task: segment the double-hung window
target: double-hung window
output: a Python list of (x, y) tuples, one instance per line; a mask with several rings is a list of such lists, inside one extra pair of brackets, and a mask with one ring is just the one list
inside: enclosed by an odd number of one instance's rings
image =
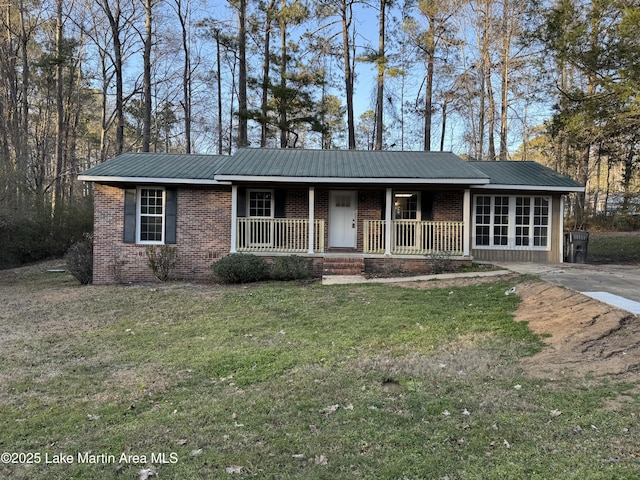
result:
[(474, 203), (474, 247), (479, 248), (524, 249), (535, 249), (546, 250), (550, 249), (551, 217), (551, 198), (546, 196), (500, 195), (476, 195)]
[(160, 244), (164, 243), (165, 221), (165, 190), (162, 188), (140, 188), (138, 191), (138, 242), (142, 244)]

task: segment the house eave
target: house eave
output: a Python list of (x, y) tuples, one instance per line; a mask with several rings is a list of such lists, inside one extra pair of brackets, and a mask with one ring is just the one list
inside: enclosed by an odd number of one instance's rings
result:
[(183, 185), (226, 185), (231, 184), (228, 182), (212, 179), (173, 178), (151, 177), (133, 177), (111, 176), (78, 175), (78, 179), (85, 182), (106, 183), (125, 183), (134, 184)]
[(485, 178), (424, 178), (380, 177), (318, 177), (298, 176), (294, 177), (272, 176), (230, 175), (215, 175), (219, 181), (235, 182), (293, 183), (332, 184), (343, 184), (347, 185), (360, 184), (368, 184), (383, 185), (396, 184), (427, 185), (431, 184), (448, 185), (481, 185), (489, 183), (489, 179)]
[(579, 186), (555, 186), (533, 185), (524, 185), (502, 184), (488, 184), (484, 185), (476, 186), (471, 187), (475, 190), (503, 190), (526, 191), (539, 191), (550, 192), (567, 193), (578, 192), (580, 193), (585, 191), (585, 187)]

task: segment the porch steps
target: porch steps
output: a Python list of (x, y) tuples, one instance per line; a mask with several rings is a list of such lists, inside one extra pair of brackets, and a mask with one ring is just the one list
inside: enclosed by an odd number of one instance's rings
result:
[(325, 257), (323, 263), (323, 275), (360, 275), (364, 272), (365, 266), (364, 258), (352, 258), (330, 257)]

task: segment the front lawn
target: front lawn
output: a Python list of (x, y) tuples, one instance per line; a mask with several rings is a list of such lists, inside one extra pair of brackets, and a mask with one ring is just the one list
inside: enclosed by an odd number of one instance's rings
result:
[(543, 345), (524, 325), (511, 320), (519, 298), (504, 293), (512, 284), (496, 283), (460, 288), (418, 290), (379, 285), (325, 286), (318, 284), (270, 283), (238, 287), (167, 284), (125, 287), (80, 287), (69, 276), (36, 272), (0, 274), (0, 301), (5, 307), (0, 314), (0, 452), (16, 453), (0, 462), (0, 479), (137, 479), (141, 478), (182, 479), (236, 478), (523, 479), (576, 478), (585, 479), (640, 478), (639, 395), (633, 384), (578, 378), (536, 380), (523, 375), (517, 359), (537, 352)]

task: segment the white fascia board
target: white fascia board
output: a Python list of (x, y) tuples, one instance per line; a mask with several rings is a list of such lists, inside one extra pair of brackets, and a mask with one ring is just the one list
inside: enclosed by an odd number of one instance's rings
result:
[(253, 176), (231, 175), (216, 175), (216, 178), (221, 181), (240, 182), (293, 183), (336, 184), (380, 184), (384, 185), (393, 184), (438, 184), (461, 185), (481, 185), (489, 183), (489, 179), (468, 178), (454, 179), (449, 178), (441, 179), (417, 178), (365, 178), (357, 177), (353, 178), (347, 177), (293, 177), (271, 176)]
[(146, 184), (177, 184), (200, 185), (212, 185), (229, 184), (229, 182), (225, 182), (209, 179), (191, 179), (169, 178), (145, 177), (131, 177), (109, 176), (102, 176), (80, 175), (78, 177), (80, 181), (103, 183), (123, 183)]
[(533, 185), (508, 185), (488, 184), (486, 185), (477, 186), (471, 187), (475, 190), (512, 190), (533, 191), (556, 192), (566, 193), (571, 192), (584, 192), (586, 187), (565, 187), (555, 186)]

